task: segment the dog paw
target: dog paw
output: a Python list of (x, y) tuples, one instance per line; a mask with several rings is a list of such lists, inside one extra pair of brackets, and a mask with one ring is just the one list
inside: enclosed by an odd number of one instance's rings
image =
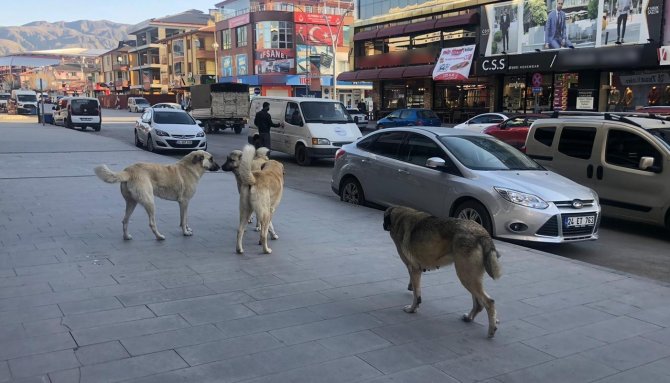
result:
[(183, 234), (185, 236), (191, 236), (193, 235), (193, 231), (191, 230), (187, 230), (189, 231), (184, 231)]
[(156, 235), (156, 239), (161, 241), (164, 240), (165, 240), (165, 236), (163, 235)]
[(472, 320), (469, 316), (468, 314), (463, 314), (462, 318), (461, 319), (465, 322), (470, 323), (468, 322), (472, 322)]
[(403, 308), (403, 310), (404, 312), (409, 313), (416, 313), (417, 309), (412, 305), (408, 305)]
[(260, 226), (256, 226), (255, 229), (255, 231), (259, 232), (261, 230)]
[(497, 326), (496, 326), (491, 329), (489, 329), (488, 334), (488, 338), (493, 338), (495, 334), (495, 333), (497, 330)]
[(276, 240), (280, 238), (279, 237), (277, 234), (271, 234), (271, 238), (272, 240)]
[(245, 251), (241, 248), (237, 248), (236, 251), (237, 254), (243, 254), (244, 252)]
[(129, 234), (125, 235), (123, 237), (124, 240), (132, 240), (132, 236)]
[(266, 249), (264, 249), (263, 252), (265, 254), (270, 254), (272, 253), (272, 249), (268, 248)]

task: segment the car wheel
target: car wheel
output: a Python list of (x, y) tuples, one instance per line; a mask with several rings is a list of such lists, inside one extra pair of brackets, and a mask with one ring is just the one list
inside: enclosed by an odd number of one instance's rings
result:
[(236, 134), (240, 134), (242, 132), (243, 126), (239, 125), (237, 125), (234, 127), (234, 131)]
[(253, 143), (254, 147), (258, 148), (259, 146), (260, 148), (260, 139), (258, 135), (257, 135), (253, 137)]
[(101, 129), (101, 124), (97, 124), (93, 126), (94, 131), (100, 131)]
[(301, 166), (308, 166), (311, 164), (311, 160), (312, 160), (307, 153), (306, 147), (302, 144), (298, 144), (296, 145), (295, 154), (296, 162)]
[(136, 129), (134, 133), (135, 139), (135, 146), (139, 148), (143, 148), (144, 146), (142, 142), (140, 140)]
[(80, 129), (83, 131), (85, 131), (87, 127), (85, 125), (81, 125), (83, 126), (80, 126)]
[(365, 199), (363, 190), (359, 182), (353, 177), (349, 177), (342, 181), (340, 189), (340, 197), (342, 201), (356, 205), (365, 205)]
[(467, 201), (459, 205), (454, 212), (454, 217), (461, 219), (466, 219), (474, 221), (479, 224), (491, 235), (493, 235), (492, 230), (492, 225), (490, 217), (485, 207), (481, 203), (470, 200), (472, 201)]
[(147, 149), (148, 151), (156, 153), (157, 151), (152, 138), (149, 134), (147, 137), (146, 147), (147, 145)]
[(71, 120), (68, 118), (66, 118), (65, 121), (65, 126), (70, 129), (72, 129), (75, 127), (72, 124)]

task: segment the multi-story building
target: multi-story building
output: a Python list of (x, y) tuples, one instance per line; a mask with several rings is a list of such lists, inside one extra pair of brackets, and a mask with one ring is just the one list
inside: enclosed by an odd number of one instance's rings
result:
[(130, 67), (131, 71), (130, 82), (130, 89), (132, 93), (167, 93), (169, 88), (168, 56), (167, 45), (159, 43), (159, 41), (189, 31), (197, 30), (207, 25), (212, 20), (212, 16), (197, 10), (189, 10), (178, 14), (147, 20), (132, 27), (129, 32), (136, 40), (136, 47), (130, 49), (129, 53), (135, 56), (134, 65)]
[(193, 85), (212, 83), (216, 82), (215, 47), (214, 33), (215, 29), (213, 21), (211, 25), (198, 29), (189, 31), (174, 35), (158, 42), (167, 45), (168, 89), (173, 92), (183, 92)]
[[(374, 108), (381, 116), (403, 106), (432, 108), (448, 122), (458, 122), (484, 111), (529, 112), (545, 110), (631, 110), (647, 104), (670, 104), (670, 74), (659, 66), (658, 49), (661, 44), (664, 0), (633, 1), (626, 18), (625, 36), (617, 36), (618, 31), (623, 32), (612, 1), (562, 0), (561, 16), (556, 18), (557, 0), (536, 1), (424, 0), (358, 0), (359, 19), (354, 25), (354, 70), (340, 75), (339, 80), (372, 80)], [(556, 35), (550, 37), (552, 20), (565, 24), (565, 36), (556, 41)], [(460, 62), (451, 61), (444, 53), (461, 58)]]
[(346, 83), (337, 85), (333, 80), (333, 75), (349, 69), (349, 59), (352, 23), (354, 19), (354, 2), (349, 0), (226, 0), (216, 4), (222, 20), (216, 23), (216, 34), (220, 49), (218, 60), (220, 64), (220, 82), (237, 82), (249, 84), (256, 93), (261, 95), (326, 97), (332, 98), (337, 88), (339, 99), (348, 104), (353, 103), (352, 96), (363, 97), (365, 91), (371, 89), (371, 84)]
[(100, 56), (101, 66), (100, 78), (101, 82), (105, 84), (111, 93), (120, 94), (127, 94), (130, 89), (130, 68), (134, 65), (135, 55), (131, 55), (129, 52), (136, 44), (135, 40), (119, 41), (118, 47), (106, 52)]

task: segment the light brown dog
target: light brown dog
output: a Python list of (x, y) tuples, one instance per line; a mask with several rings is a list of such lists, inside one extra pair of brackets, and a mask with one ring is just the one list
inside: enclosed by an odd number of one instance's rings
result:
[(464, 321), (471, 322), (482, 309), (486, 308), (489, 323), (488, 336), (493, 338), (498, 323), (494, 301), (484, 292), (482, 279), (484, 271), (495, 280), (501, 276), (501, 270), (497, 260), (499, 256), (492, 239), (486, 230), (474, 221), (454, 218), (440, 218), (405, 207), (389, 207), (384, 214), (383, 230), (389, 231), (401, 259), (408, 269), (410, 280), (408, 289), (413, 291), (413, 303), (404, 308), (404, 312), (415, 313), (421, 302), (421, 289), (420, 280), (423, 271), (437, 268), (454, 263), (457, 275), (462, 284), (472, 294), (473, 306), (469, 314), (463, 316)]
[[(227, 157), (225, 163), (220, 166), (223, 171), (230, 171), (235, 175), (238, 191), (239, 193), (241, 186), (241, 179), (239, 174), (239, 170), (242, 154), (242, 150), (233, 150)], [(251, 165), (251, 171), (261, 170), (262, 165), (269, 160), (268, 154), (270, 150), (264, 146), (256, 149), (254, 158)], [(274, 241), (280, 237), (275, 231), (272, 222), (270, 222), (268, 230), (271, 237)], [(256, 231), (260, 231), (260, 221), (256, 218), (256, 226), (255, 224)], [(251, 217), (247, 223), (252, 223), (252, 219)]]
[(190, 236), (194, 233), (187, 223), (187, 211), (189, 202), (195, 193), (197, 185), (205, 170), (216, 171), (220, 168), (210, 153), (199, 150), (190, 153), (174, 164), (167, 165), (152, 163), (138, 163), (131, 165), (119, 172), (113, 172), (105, 165), (98, 166), (94, 169), (97, 176), (107, 183), (121, 183), (121, 193), (126, 202), (125, 215), (123, 219), (123, 238), (127, 240), (133, 239), (128, 232), (128, 225), (129, 219), (138, 203), (144, 207), (149, 217), (149, 224), (152, 231), (158, 240), (166, 239), (156, 228), (154, 196), (164, 199), (178, 202), (180, 207), (180, 226), (185, 236)]
[(241, 254), (244, 252), (242, 243), (245, 227), (253, 211), (261, 225), (259, 244), (263, 245), (263, 252), (267, 254), (272, 252), (267, 243), (268, 232), (272, 217), (281, 199), (283, 191), (283, 175), (284, 169), (282, 163), (272, 160), (266, 161), (259, 170), (252, 171), (252, 164), (256, 150), (252, 145), (246, 145), (243, 149), (238, 171), (241, 183), (239, 208), (240, 214), (240, 222), (237, 235), (237, 252)]

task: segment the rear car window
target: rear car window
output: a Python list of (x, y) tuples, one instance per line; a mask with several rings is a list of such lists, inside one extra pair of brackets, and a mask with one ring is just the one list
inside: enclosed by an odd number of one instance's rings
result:
[(425, 111), (419, 111), (419, 114), (420, 118), (430, 119), (437, 118), (438, 118), (436, 114), (432, 111), (428, 110), (423, 110)]
[(78, 100), (76, 99), (71, 101), (71, 107), (72, 113), (77, 114), (88, 114), (97, 115), (99, 106), (97, 100)]
[(558, 151), (568, 156), (583, 159), (589, 159), (591, 156), (593, 146), (596, 133), (596, 128), (570, 127), (564, 127), (562, 131), (558, 147)]
[(551, 147), (553, 142), (556, 130), (556, 127), (540, 127), (535, 130), (534, 139), (546, 146)]
[(380, 134), (378, 138), (366, 148), (370, 152), (387, 157), (392, 158), (398, 159), (399, 157), (398, 151), (403, 140), (405, 136), (405, 132), (389, 132)]
[(142, 98), (135, 98), (135, 104), (149, 104), (149, 103), (146, 99)]

